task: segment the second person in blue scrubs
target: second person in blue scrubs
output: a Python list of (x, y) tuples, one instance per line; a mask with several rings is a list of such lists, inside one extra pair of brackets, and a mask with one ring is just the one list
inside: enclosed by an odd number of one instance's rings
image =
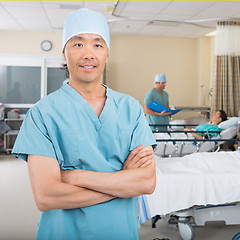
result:
[(160, 126), (163, 125), (168, 125), (169, 123), (169, 115), (172, 113), (164, 111), (160, 113), (152, 110), (151, 109), (147, 107), (147, 105), (154, 101), (164, 106), (165, 107), (169, 108), (169, 98), (168, 93), (164, 90), (166, 86), (166, 78), (165, 74), (156, 74), (155, 77), (154, 82), (155, 86), (145, 95), (144, 100), (144, 112), (145, 112), (148, 124), (153, 125), (160, 125), (156, 127), (152, 126), (151, 127), (152, 131), (158, 130), (159, 131), (165, 131), (167, 130), (167, 126)]

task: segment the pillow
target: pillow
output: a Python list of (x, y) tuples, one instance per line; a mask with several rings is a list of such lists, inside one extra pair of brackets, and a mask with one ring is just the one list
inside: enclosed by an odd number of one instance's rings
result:
[[(181, 120), (175, 119), (177, 120), (173, 120), (169, 122), (169, 124), (168, 131), (169, 129), (172, 130), (177, 131), (177, 130), (181, 131), (179, 130), (184, 130), (184, 126), (182, 125), (185, 125), (185, 120)], [(171, 124), (176, 125), (181, 125), (179, 126), (171, 126)]]
[(227, 120), (222, 122), (217, 126), (221, 129), (224, 130), (230, 127), (237, 126), (238, 124), (238, 122), (239, 118), (237, 117), (231, 117)]
[(184, 125), (185, 124), (185, 120), (179, 119), (175, 119), (177, 120), (173, 120), (169, 122), (170, 126), (172, 124), (177, 124)]

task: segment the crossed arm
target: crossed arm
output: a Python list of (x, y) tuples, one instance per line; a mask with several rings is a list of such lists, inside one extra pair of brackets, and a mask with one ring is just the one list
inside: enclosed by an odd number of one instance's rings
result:
[(59, 165), (56, 159), (47, 157), (32, 155), (28, 155), (28, 164), (29, 174), (33, 192), (37, 207), (41, 211), (45, 211), (53, 209), (69, 209), (89, 206), (108, 201), (117, 197), (131, 197), (145, 194), (149, 194), (154, 191), (156, 182), (155, 169), (155, 163), (153, 151), (151, 146), (145, 147), (139, 146), (130, 153), (121, 170), (117, 172), (110, 173), (96, 172), (84, 170), (76, 170), (60, 171)]

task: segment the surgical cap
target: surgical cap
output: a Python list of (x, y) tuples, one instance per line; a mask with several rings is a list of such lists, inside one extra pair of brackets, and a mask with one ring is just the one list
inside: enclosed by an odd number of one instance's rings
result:
[(155, 83), (158, 82), (165, 82), (166, 81), (166, 77), (165, 74), (156, 74), (154, 81)]
[(107, 45), (108, 49), (109, 52), (110, 50), (110, 37), (108, 24), (104, 16), (101, 14), (97, 12), (84, 8), (72, 12), (66, 16), (63, 30), (63, 34), (62, 51), (64, 50), (66, 44), (72, 37), (83, 33), (96, 34), (101, 36), (105, 41)]

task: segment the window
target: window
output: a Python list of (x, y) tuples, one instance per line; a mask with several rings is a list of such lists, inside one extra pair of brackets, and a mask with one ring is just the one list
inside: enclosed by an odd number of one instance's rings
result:
[(39, 89), (41, 89), (41, 67), (11, 66), (0, 66), (0, 102), (6, 104), (33, 104), (40, 100), (40, 93)]
[(42, 98), (48, 94), (56, 90), (62, 86), (63, 82), (66, 78), (65, 75), (65, 71), (61, 69), (62, 60), (62, 56), (32, 56), (12, 55), (0, 55), (0, 102), (6, 106), (4, 107), (15, 108), (28, 108), (30, 107)]
[(47, 70), (47, 94), (49, 94), (60, 88), (63, 84), (63, 83), (66, 79), (64, 70), (60, 68), (50, 68), (50, 66)]

